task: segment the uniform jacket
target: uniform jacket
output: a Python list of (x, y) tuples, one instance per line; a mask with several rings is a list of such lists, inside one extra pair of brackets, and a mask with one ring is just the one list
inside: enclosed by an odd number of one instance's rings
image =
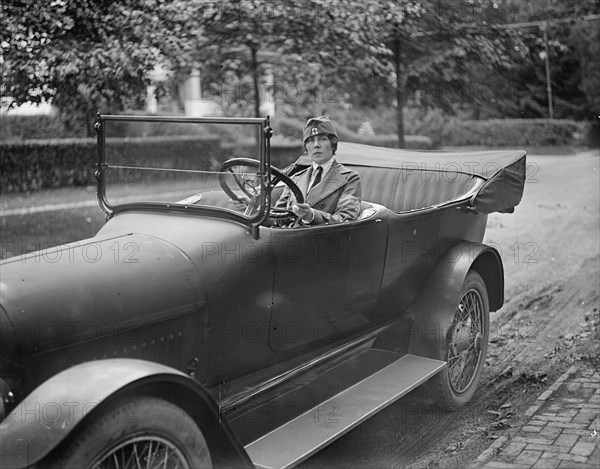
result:
[[(312, 224), (327, 224), (338, 223), (348, 220), (353, 220), (357, 218), (360, 212), (361, 192), (361, 185), (360, 178), (357, 172), (346, 167), (334, 160), (330, 170), (325, 174), (320, 182), (311, 189), (307, 198), (306, 195), (307, 189), (310, 181), (311, 171), (310, 160), (301, 157), (290, 169), (291, 178), (298, 186), (305, 196), (305, 201), (314, 209), (315, 216)], [(295, 197), (286, 186), (275, 206), (279, 208), (285, 208), (290, 209), (292, 204), (296, 202)]]

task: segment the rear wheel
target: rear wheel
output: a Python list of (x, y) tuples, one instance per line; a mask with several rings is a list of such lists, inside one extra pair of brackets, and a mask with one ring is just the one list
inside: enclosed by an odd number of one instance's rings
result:
[(466, 404), (472, 397), (479, 383), (485, 362), (488, 344), (489, 328), (489, 300), (485, 283), (480, 275), (474, 271), (470, 271), (465, 279), (453, 321), (446, 335), (446, 355), (447, 367), (430, 380), (429, 387), (439, 407), (446, 410), (454, 410)]
[(92, 416), (90, 421), (84, 423), (82, 429), (77, 429), (72, 437), (62, 445), (52, 461), (53, 466), (64, 468), (89, 468), (93, 469), (118, 468), (164, 468), (191, 469), (212, 467), (206, 442), (199, 428), (187, 413), (172, 403), (153, 397), (138, 397), (119, 401), (101, 414)]

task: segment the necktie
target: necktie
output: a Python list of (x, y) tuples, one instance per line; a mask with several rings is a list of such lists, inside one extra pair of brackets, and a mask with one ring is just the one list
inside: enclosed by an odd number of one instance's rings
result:
[(320, 182), (323, 169), (323, 167), (321, 166), (317, 166), (314, 179), (309, 189), (309, 191)]

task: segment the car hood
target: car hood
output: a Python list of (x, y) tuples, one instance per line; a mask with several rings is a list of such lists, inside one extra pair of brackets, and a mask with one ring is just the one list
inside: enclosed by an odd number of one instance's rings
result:
[(98, 237), (52, 248), (9, 259), (0, 263), (0, 305), (6, 313), (2, 319), (2, 336), (17, 343), (22, 357), (40, 354), (74, 344), (115, 335), (150, 322), (156, 323), (170, 317), (187, 314), (204, 306), (206, 295), (198, 270), (184, 251), (165, 241), (145, 234), (122, 234), (124, 235)]

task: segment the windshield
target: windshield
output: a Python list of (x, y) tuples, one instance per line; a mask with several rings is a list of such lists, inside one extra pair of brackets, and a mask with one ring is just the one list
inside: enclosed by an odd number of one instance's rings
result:
[(104, 210), (110, 214), (128, 209), (157, 209), (180, 210), (234, 217), (246, 222), (259, 222), (266, 210), (265, 188), (261, 168), (266, 169), (265, 119), (200, 119), (167, 117), (100, 116), (97, 124), (100, 162), (99, 181), (99, 200)]

